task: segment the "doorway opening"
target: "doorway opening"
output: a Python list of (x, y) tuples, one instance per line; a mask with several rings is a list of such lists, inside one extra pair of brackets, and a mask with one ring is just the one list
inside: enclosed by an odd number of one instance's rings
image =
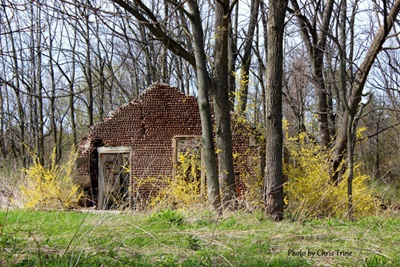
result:
[(131, 155), (131, 147), (121, 146), (117, 147), (101, 147), (97, 148), (99, 157), (99, 179), (98, 210), (111, 210), (132, 208), (131, 183), (130, 167), (131, 165), (130, 159)]

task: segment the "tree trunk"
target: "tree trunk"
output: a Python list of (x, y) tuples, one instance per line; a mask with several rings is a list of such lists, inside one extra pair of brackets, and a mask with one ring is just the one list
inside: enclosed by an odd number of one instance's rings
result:
[(219, 177), (222, 196), (222, 203), (225, 208), (234, 209), (236, 206), (236, 186), (234, 172), (232, 150), (232, 137), (231, 135), (228, 81), (229, 72), (228, 68), (229, 64), (228, 57), (228, 39), (229, 17), (229, 0), (216, 3), (215, 37), (213, 89), (212, 95), (213, 99), (216, 128), (216, 138), (217, 148), (219, 152), (218, 157)]
[(209, 95), (208, 90), (211, 84), (208, 75), (206, 63), (206, 58), (204, 52), (203, 31), (199, 11), (196, 0), (189, 0), (188, 3), (190, 11), (190, 18), (192, 23), (193, 39), (196, 72), (197, 76), (198, 94), (198, 102), (200, 113), (202, 129), (202, 141), (205, 164), (207, 180), (208, 196), (208, 201), (212, 209), (220, 211), (221, 203), (220, 191), (218, 179), (218, 175), (216, 157), (213, 135), (213, 130), (211, 116), (211, 111), (209, 101)]
[(229, 29), (230, 33), (229, 36), (228, 55), (229, 65), (228, 69), (229, 73), (228, 80), (229, 98), (230, 104), (230, 110), (234, 112), (235, 104), (236, 79), (236, 78), (233, 74), (236, 70), (236, 61), (238, 56), (237, 41), (238, 29), (239, 7), (240, 2), (236, 2), (235, 15), (230, 17), (232, 17), (230, 22), (231, 26)]
[[(42, 36), (41, 27), (33, 27), (31, 31), (31, 48), (30, 52), (31, 60), (31, 81), (30, 88), (32, 88), (32, 106), (33, 110), (32, 117), (32, 125), (34, 125), (35, 131), (35, 151), (41, 164), (44, 164), (44, 125), (43, 102), (43, 97), (42, 68)], [(32, 20), (31, 21), (32, 25), (42, 25), (41, 12), (42, 12), (40, 8), (32, 4), (31, 9)]]
[(347, 141), (347, 148), (348, 152), (347, 159), (347, 165), (349, 169), (348, 171), (347, 184), (348, 207), (348, 219), (351, 220), (353, 219), (353, 199), (352, 195), (353, 189), (354, 165), (354, 160), (353, 158), (354, 154), (354, 150), (355, 134), (353, 130), (353, 126), (354, 118), (355, 117), (350, 114), (348, 114), (348, 125), (346, 125), (347, 130), (347, 134), (349, 137)]
[[(50, 104), (51, 128), (53, 140), (53, 145), (55, 146), (56, 150), (56, 161), (58, 162), (61, 158), (61, 147), (57, 146), (58, 142), (58, 132), (56, 118), (56, 80), (53, 62), (51, 62), (49, 66), (49, 70), (51, 83), (51, 91)], [(49, 33), (49, 42), (50, 46), (49, 53), (49, 58), (53, 59), (53, 44), (54, 38), (52, 33)]]
[(93, 81), (92, 76), (93, 72), (91, 56), (90, 31), (89, 10), (86, 10), (85, 19), (85, 46), (86, 44), (85, 51), (86, 55), (85, 62), (85, 68), (84, 72), (88, 90), (88, 123), (91, 127), (94, 123), (94, 108)]
[(241, 80), (239, 90), (239, 97), (240, 101), (239, 112), (240, 114), (244, 115), (247, 106), (248, 92), (248, 83), (250, 68), (251, 58), (251, 53), (253, 46), (253, 40), (255, 29), (257, 25), (258, 21), (258, 17), (260, 2), (260, 0), (251, 0), (250, 20), (246, 36), (245, 43), (244, 53), (242, 57), (241, 74)]
[(267, 83), (266, 90), (266, 147), (265, 189), (265, 197), (266, 213), (276, 220), (283, 220), (283, 170), (282, 153), (283, 143), (282, 120), (282, 88), (283, 66), (283, 38), (285, 14), (287, 4), (287, 0), (271, 0), (269, 3), (268, 28), (267, 75), (266, 79)]
[(71, 127), (72, 130), (73, 142), (74, 145), (78, 145), (77, 134), (77, 130), (75, 114), (75, 90), (74, 90), (76, 65), (76, 56), (77, 34), (77, 27), (74, 28), (72, 47), (71, 46), (72, 59), (71, 76), (69, 80), (68, 79), (69, 93), (69, 103)]

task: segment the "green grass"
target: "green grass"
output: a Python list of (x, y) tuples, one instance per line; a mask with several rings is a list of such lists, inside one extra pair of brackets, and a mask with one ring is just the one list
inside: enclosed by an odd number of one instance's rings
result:
[(351, 222), (333, 219), (315, 219), (304, 221), (286, 220), (282, 222), (272, 222), (259, 213), (237, 213), (220, 216), (207, 212), (194, 213), (166, 210), (152, 214), (128, 213), (88, 213), (68, 211), (56, 211), (40, 212), (12, 210), (0, 212), (0, 266), (370, 266), (400, 266), (400, 217), (368, 217), (355, 222)]

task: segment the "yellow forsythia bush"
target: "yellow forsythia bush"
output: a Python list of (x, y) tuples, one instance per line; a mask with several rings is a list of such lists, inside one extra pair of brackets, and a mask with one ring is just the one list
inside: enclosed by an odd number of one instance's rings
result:
[[(284, 171), (287, 181), (285, 184), (285, 202), (287, 205), (287, 211), (298, 216), (307, 218), (320, 216), (325, 217), (330, 216), (343, 218), (347, 216), (348, 210), (347, 181), (346, 173), (337, 187), (331, 181), (329, 174), (329, 162), (330, 156), (328, 151), (321, 152), (320, 148), (316, 143), (306, 141), (306, 136), (301, 134), (295, 138), (287, 138), (287, 145), (290, 161), (285, 164)], [(373, 214), (376, 210), (376, 205), (374, 201), (373, 193), (368, 184), (369, 177), (360, 173), (359, 165), (356, 165), (354, 172), (353, 187), (353, 202), (354, 206), (353, 211), (354, 217), (357, 218)]]
[(200, 156), (193, 153), (185, 152), (187, 153), (179, 153), (178, 157), (180, 163), (176, 170), (175, 177), (164, 177), (163, 182), (166, 183), (164, 187), (160, 188), (157, 195), (152, 198), (150, 202), (150, 207), (160, 209), (170, 208), (189, 209), (194, 207), (194, 205), (201, 203), (202, 197), (200, 193), (201, 189), (201, 183), (200, 179), (201, 165)]
[(25, 183), (20, 186), (21, 198), (24, 209), (68, 209), (74, 207), (82, 196), (82, 193), (79, 186), (74, 183), (74, 166), (76, 157), (76, 153), (72, 150), (67, 161), (59, 165), (56, 163), (56, 151), (54, 148), (51, 158), (50, 166), (46, 167), (41, 164), (37, 156), (32, 153), (33, 163), (29, 168), (23, 170), (26, 178)]

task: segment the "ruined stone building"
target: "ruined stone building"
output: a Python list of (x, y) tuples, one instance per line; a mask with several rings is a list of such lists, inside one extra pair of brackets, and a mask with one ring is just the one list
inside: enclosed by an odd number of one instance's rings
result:
[[(95, 206), (99, 209), (117, 208), (118, 205), (127, 205), (134, 209), (138, 206), (153, 193), (155, 183), (162, 184), (163, 178), (173, 176), (176, 165), (179, 164), (178, 153), (184, 151), (201, 151), (201, 123), (196, 97), (182, 94), (178, 89), (164, 84), (154, 84), (148, 88), (136, 99), (117, 108), (105, 119), (92, 127), (89, 134), (81, 140), (78, 150), (79, 156), (77, 162), (77, 179), (86, 192), (86, 198), (85, 205)], [(256, 165), (250, 157), (257, 157), (258, 149), (256, 140), (240, 131), (236, 131), (233, 135), (233, 148), (236, 160), (247, 163), (234, 171), (237, 172), (238, 190), (240, 190), (240, 174), (250, 170), (250, 165)], [(151, 184), (138, 186), (139, 178), (153, 177)]]

